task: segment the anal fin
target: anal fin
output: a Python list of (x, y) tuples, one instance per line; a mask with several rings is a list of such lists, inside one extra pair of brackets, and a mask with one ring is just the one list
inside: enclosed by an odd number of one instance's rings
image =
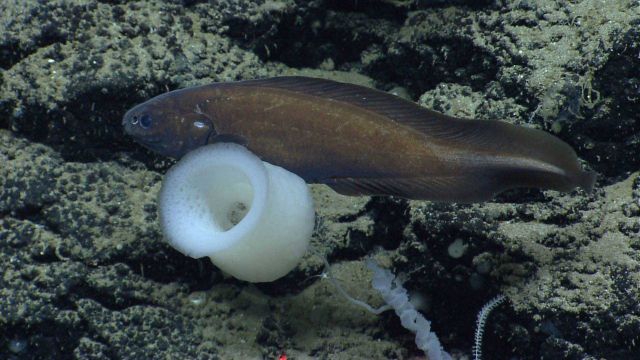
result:
[(495, 194), (508, 189), (497, 177), (471, 176), (435, 176), (431, 177), (392, 178), (333, 178), (322, 182), (340, 194), (353, 196), (364, 195), (389, 195), (412, 199), (429, 200), (434, 201), (468, 203), (486, 201), (490, 200)]

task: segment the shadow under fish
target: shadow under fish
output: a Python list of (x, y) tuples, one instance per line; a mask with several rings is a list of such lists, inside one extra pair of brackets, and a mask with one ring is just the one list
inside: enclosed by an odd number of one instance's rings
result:
[(560, 139), (540, 130), (516, 126), (505, 122), (460, 119), (425, 109), (414, 103), (384, 92), (356, 85), (305, 77), (278, 77), (267, 79), (213, 84), (173, 91), (160, 95), (132, 108), (124, 116), (123, 125), (126, 132), (147, 148), (166, 156), (179, 158), (197, 147), (216, 142), (235, 142), (243, 145), (265, 161), (292, 171), (310, 183), (325, 183), (339, 193), (349, 195), (391, 195), (414, 199), (460, 202), (487, 201), (496, 194), (509, 189), (526, 187), (570, 191), (577, 187), (592, 191), (597, 174), (582, 169), (572, 148)]

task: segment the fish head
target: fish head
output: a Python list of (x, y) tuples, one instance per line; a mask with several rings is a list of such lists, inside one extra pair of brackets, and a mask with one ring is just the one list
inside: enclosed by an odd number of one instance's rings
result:
[(207, 115), (200, 111), (197, 105), (192, 106), (189, 110), (185, 109), (185, 104), (177, 101), (175, 97), (170, 97), (168, 93), (149, 100), (132, 108), (124, 114), (122, 123), (125, 133), (133, 137), (138, 143), (159, 154), (178, 159), (191, 150), (206, 144), (210, 136), (215, 135), (215, 130), (212, 122)]

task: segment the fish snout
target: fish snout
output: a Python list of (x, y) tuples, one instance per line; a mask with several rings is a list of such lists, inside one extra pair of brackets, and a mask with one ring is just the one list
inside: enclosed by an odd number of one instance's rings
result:
[(130, 134), (132, 133), (133, 126), (134, 126), (133, 122), (134, 114), (131, 109), (124, 114), (124, 115), (122, 119), (122, 125), (124, 129), (125, 133)]
[(132, 135), (140, 133), (141, 134), (147, 133), (150, 129), (154, 122), (153, 117), (150, 113), (143, 108), (136, 107), (126, 112), (123, 117), (122, 124), (126, 133)]

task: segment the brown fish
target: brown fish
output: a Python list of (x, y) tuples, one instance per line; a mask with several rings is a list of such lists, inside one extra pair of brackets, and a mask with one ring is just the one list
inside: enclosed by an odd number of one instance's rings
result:
[(129, 110), (122, 119), (125, 131), (146, 147), (163, 155), (178, 158), (197, 147), (213, 142), (236, 142), (244, 145), (263, 160), (294, 172), (310, 183), (326, 183), (339, 193), (350, 195), (392, 195), (415, 199), (466, 202), (483, 201), (504, 190), (522, 187), (533, 187), (566, 191), (581, 187), (588, 191), (594, 187), (595, 173), (582, 170), (575, 153), (570, 146), (556, 137), (539, 130), (515, 126), (504, 122), (459, 119), (428, 110), (393, 95), (361, 86), (320, 79), (300, 77), (279, 77), (269, 79), (213, 84), (174, 91), (160, 95)]

